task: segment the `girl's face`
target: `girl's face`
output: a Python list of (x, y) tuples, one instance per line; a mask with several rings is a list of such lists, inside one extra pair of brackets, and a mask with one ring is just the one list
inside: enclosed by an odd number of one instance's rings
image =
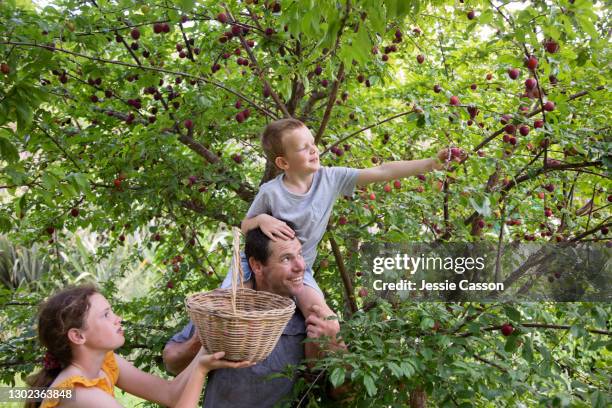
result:
[(122, 318), (113, 313), (109, 303), (102, 294), (96, 293), (89, 298), (90, 306), (87, 314), (86, 323), (86, 328), (81, 330), (82, 334), (86, 340), (85, 344), (91, 348), (109, 351), (114, 350), (122, 346), (125, 341), (123, 329), (121, 325)]

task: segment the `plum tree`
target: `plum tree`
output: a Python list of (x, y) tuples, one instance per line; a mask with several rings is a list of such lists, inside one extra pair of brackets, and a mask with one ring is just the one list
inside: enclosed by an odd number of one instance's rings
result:
[[(351, 329), (345, 335), (352, 348), (344, 361), (324, 360), (332, 383), (352, 378), (355, 406), (406, 406), (429, 398), (430, 406), (484, 405), (584, 405), (584, 401), (607, 402), (608, 377), (596, 361), (608, 362), (600, 332), (608, 330), (609, 306), (600, 304), (522, 305), (459, 303), (368, 302), (375, 296), (357, 296), (369, 273), (360, 263), (363, 242), (493, 242), (501, 247), (520, 242), (609, 242), (610, 191), (606, 176), (609, 171), (606, 19), (609, 13), (601, 2), (526, 2), (523, 7), (443, 1), (326, 2), (276, 1), (148, 3), (142, 6), (114, 1), (87, 4), (58, 0), (50, 7), (35, 10), (6, 1), (0, 8), (0, 52), (0, 231), (16, 243), (38, 246), (51, 261), (38, 289), (17, 293), (0, 291), (0, 299), (11, 304), (0, 316), (10, 334), (0, 347), (1, 380), (9, 383), (17, 374), (32, 372), (37, 357), (29, 326), (34, 307), (20, 314), (12, 304), (36, 303), (55, 285), (76, 281), (64, 269), (70, 233), (96, 233), (100, 259), (117, 249), (127, 250), (134, 236), (146, 238), (129, 256), (139, 260), (145, 250), (153, 252), (156, 277), (142, 298), (119, 299), (135, 340), (124, 351), (138, 354), (137, 365), (161, 368), (157, 355), (168, 335), (158, 327), (176, 328), (185, 293), (218, 287), (230, 256), (227, 227), (239, 225), (261, 184), (278, 174), (261, 150), (259, 137), (265, 125), (282, 117), (300, 118), (312, 132), (323, 166), (374, 167), (393, 161), (432, 158), (443, 148), (462, 149), (468, 158), (425, 175), (395, 181), (375, 186), (338, 200), (318, 256), (330, 263), (314, 273), (331, 304)], [(103, 286), (108, 296), (121, 298), (115, 283), (124, 271), (118, 267)], [(515, 331), (503, 337), (499, 322), (510, 322)], [(570, 270), (550, 285), (573, 281)], [(157, 331), (146, 339), (140, 323)], [(181, 267), (166, 261), (182, 255)], [(546, 273), (536, 285), (548, 285)], [(592, 199), (592, 208), (578, 211)]]

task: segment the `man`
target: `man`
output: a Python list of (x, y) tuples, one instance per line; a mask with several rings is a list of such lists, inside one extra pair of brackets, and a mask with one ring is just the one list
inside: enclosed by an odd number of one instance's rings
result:
[[(346, 347), (335, 339), (339, 328), (337, 321), (326, 320), (319, 307), (314, 306), (312, 315), (305, 321), (298, 309), (285, 328), (276, 346), (268, 358), (252, 367), (230, 370), (216, 370), (209, 376), (205, 394), (204, 407), (222, 408), (227, 407), (272, 407), (291, 393), (296, 377), (268, 378), (273, 374), (283, 373), (289, 365), (299, 365), (304, 358), (316, 358), (320, 356), (320, 350), (311, 342), (303, 344), (305, 337), (316, 338), (327, 336), (330, 340), (327, 346), (332, 350)], [(305, 265), (301, 250), (301, 244), (298, 239), (272, 241), (257, 227), (246, 234), (245, 254), (255, 277), (254, 289), (294, 298), (303, 288)], [(201, 346), (193, 326), (190, 322), (181, 332), (177, 334), (167, 343), (163, 353), (163, 358), (167, 369), (176, 375), (186, 367)]]

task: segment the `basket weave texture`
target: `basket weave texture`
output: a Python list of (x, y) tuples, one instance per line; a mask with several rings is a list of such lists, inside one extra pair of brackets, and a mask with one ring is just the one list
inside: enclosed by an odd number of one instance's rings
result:
[(242, 272), (239, 253), (240, 231), (234, 228), (234, 257), (231, 289), (218, 289), (208, 292), (194, 294), (186, 298), (185, 303), (189, 315), (196, 328), (201, 344), (208, 353), (225, 351), (224, 359), (234, 361), (241, 361), (245, 360), (256, 362), (264, 360), (272, 351), (276, 345), (286, 325), (293, 315), (295, 310), (295, 304), (292, 299), (264, 291), (258, 291), (242, 287), (237, 289), (238, 284), (242, 285)]

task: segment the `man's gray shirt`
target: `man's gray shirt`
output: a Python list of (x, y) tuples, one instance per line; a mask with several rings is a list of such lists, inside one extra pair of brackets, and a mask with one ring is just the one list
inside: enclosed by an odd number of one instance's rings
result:
[[(304, 346), (302, 342), (306, 336), (304, 317), (297, 308), (295, 313), (286, 326), (277, 344), (270, 355), (266, 359), (251, 367), (239, 369), (224, 369), (214, 370), (209, 374), (205, 389), (204, 408), (251, 408), (255, 407), (260, 408), (273, 407), (285, 397), (290, 396), (297, 377), (295, 372), (293, 378), (284, 377), (268, 378), (270, 375), (284, 373), (289, 365), (298, 366), (304, 359)], [(171, 338), (170, 342), (183, 343), (193, 335), (195, 329), (191, 321), (183, 330)]]

